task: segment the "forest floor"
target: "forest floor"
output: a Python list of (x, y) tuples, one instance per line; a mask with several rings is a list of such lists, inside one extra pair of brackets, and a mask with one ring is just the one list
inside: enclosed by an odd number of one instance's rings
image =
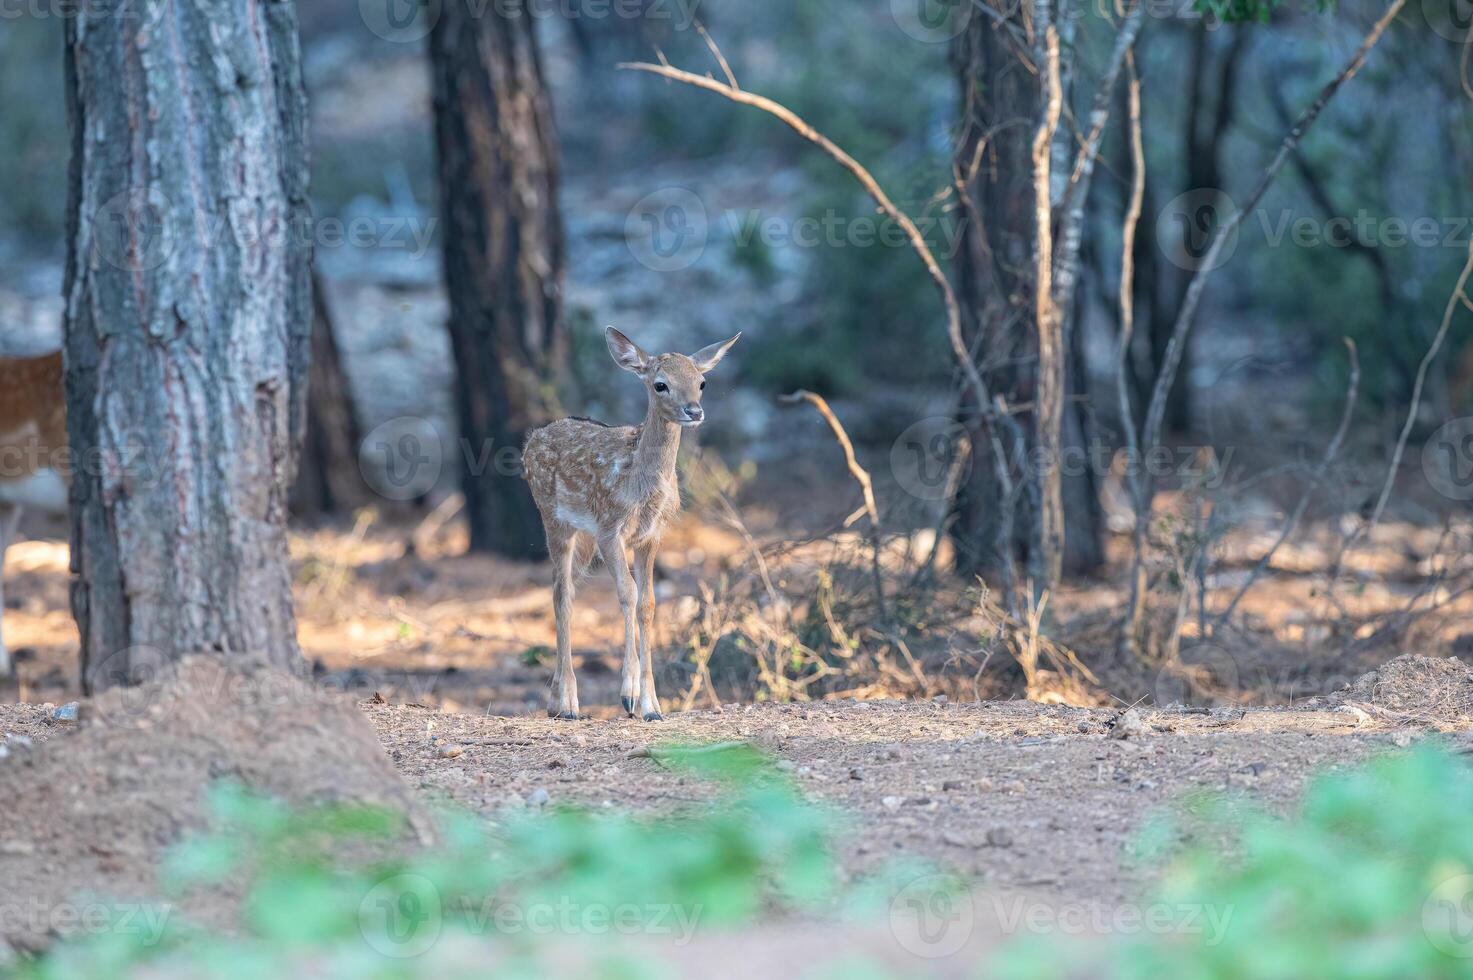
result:
[[(1216, 693), (1192, 706), (1167, 705), (1160, 679), (1091, 707), (1034, 703), (993, 686), (987, 698), (832, 699), (786, 704), (684, 697), (679, 682), (663, 690), (668, 721), (653, 725), (624, 718), (617, 708), (618, 608), (602, 574), (584, 584), (574, 621), (585, 721), (559, 722), (542, 717), (552, 640), (548, 568), (454, 554), (464, 543), (456, 527), (378, 526), (365, 515), (355, 528), (300, 533), (292, 538), (302, 645), (325, 692), (303, 708), (235, 718), (239, 704), (170, 700), (159, 723), (210, 736), (210, 752), (173, 751), (149, 733), (125, 752), (85, 720), (80, 729), (52, 718), (55, 704), (76, 697), (76, 634), (66, 607), (67, 547), (45, 537), (15, 546), (7, 572), (6, 634), (20, 658), (22, 704), (0, 704), (0, 736), (23, 736), (33, 744), (0, 764), (0, 791), (17, 800), (0, 847), (0, 878), (54, 900), (68, 889), (150, 891), (161, 848), (201, 819), (194, 793), (206, 775), (243, 771), (285, 797), (408, 795), (417, 807), (449, 802), (495, 821), (505, 809), (566, 803), (664, 813), (710, 798), (711, 788), (648, 757), (646, 747), (668, 740), (748, 742), (771, 753), (808, 796), (842, 817), (838, 866), (855, 880), (910, 859), (960, 875), (973, 884), (970, 960), (929, 957), (893, 930), (858, 929), (849, 944), (885, 961), (954, 976), (984, 948), (1017, 931), (1018, 909), (1038, 909), (1048, 923), (1071, 911), (1092, 921), (1138, 906), (1151, 881), (1132, 849), (1149, 817), (1200, 790), (1237, 791), (1279, 810), (1291, 807), (1312, 775), (1434, 734), (1473, 749), (1473, 671), (1452, 657), (1467, 620), (1458, 596), (1446, 597), (1444, 615), (1383, 645), (1357, 643), (1375, 634), (1351, 623), (1319, 637), (1311, 575), (1295, 570), (1314, 550), (1312, 533), (1270, 572), (1270, 586), (1244, 604), (1259, 629), (1250, 656), (1234, 646), (1229, 670), (1214, 663)], [(742, 542), (726, 530), (689, 519), (673, 530), (662, 552), (662, 649), (679, 647), (701, 582), (742, 561)], [(1420, 591), (1413, 575), (1435, 545), (1436, 532), (1400, 526), (1359, 561), (1374, 570), (1347, 602), (1392, 615)], [(836, 962), (838, 946), (779, 928), (732, 971), (802, 955), (818, 965)], [(369, 723), (393, 770), (317, 730), (336, 704)], [(1087, 623), (1120, 602), (1103, 584), (1086, 583), (1059, 600), (1070, 617)], [(286, 728), (318, 738), (302, 750), (311, 779), (278, 785), (288, 771)], [(665, 954), (703, 967), (741, 939), (716, 936)], [(15, 762), (54, 744), (58, 770)], [(1080, 646), (1109, 685), (1108, 657)], [(775, 575), (798, 574), (796, 552)], [(45, 937), (10, 936), (27, 949)], [(130, 830), (114, 832), (120, 812)]]
[[(290, 799), (319, 797), (382, 800), (409, 793), (411, 813), (449, 802), (496, 822), (507, 810), (564, 803), (666, 814), (709, 799), (713, 788), (644, 754), (660, 740), (744, 741), (769, 751), (808, 797), (841, 817), (836, 857), (843, 877), (854, 882), (902, 863), (962, 876), (973, 887), (963, 950), (922, 945), (904, 929), (843, 925), (841, 944), (807, 930), (763, 929), (760, 944), (717, 933), (685, 947), (658, 949), (684, 975), (753, 975), (797, 955), (818, 969), (859, 953), (911, 974), (967, 976), (980, 955), (1020, 931), (1082, 928), (1097, 939), (1146, 901), (1150, 865), (1135, 860), (1134, 847), (1147, 820), (1200, 790), (1234, 792), (1278, 810), (1290, 809), (1311, 776), (1436, 733), (1467, 751), (1473, 747), (1473, 672), (1454, 660), (1405, 657), (1337, 695), (1294, 708), (1138, 709), (1128, 722), (1116, 711), (1017, 701), (976, 703), (877, 701), (738, 705), (673, 714), (663, 725), (616, 718), (569, 722), (457, 712), (367, 700), (356, 703), (403, 782), (340, 733), (348, 699), (324, 693), (275, 700), (263, 713), (210, 687), (140, 703), (121, 698), (82, 708), (82, 727), (57, 722), (46, 704), (0, 704), (0, 731), (32, 741), (0, 766), (0, 790), (13, 795), (0, 860), (13, 899), (57, 901), (67, 893), (157, 895), (154, 874), (163, 847), (203, 819), (193, 789), (204, 774), (228, 773)], [(217, 922), (227, 920), (233, 895), (192, 897), (188, 914)], [(0, 937), (27, 949), (47, 940), (11, 930)], [(712, 974), (711, 957), (729, 955), (735, 944), (746, 952)], [(277, 738), (290, 728), (303, 738)]]

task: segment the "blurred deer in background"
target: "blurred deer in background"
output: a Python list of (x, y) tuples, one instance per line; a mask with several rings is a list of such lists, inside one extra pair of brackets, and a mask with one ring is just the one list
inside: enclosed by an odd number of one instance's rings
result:
[[(576, 556), (590, 557), (594, 546), (611, 573), (624, 618), (624, 633), (621, 699), (625, 711), (634, 716), (637, 697), (640, 714), (646, 722), (663, 719), (654, 684), (650, 650), (655, 602), (653, 564), (662, 531), (680, 505), (675, 466), (682, 428), (697, 428), (705, 418), (701, 403), (705, 375), (722, 359), (741, 334), (687, 356), (676, 352), (651, 356), (611, 326), (605, 332), (610, 352), (617, 365), (639, 377), (646, 387), (649, 407), (643, 424), (615, 428), (590, 419), (566, 418), (541, 427), (528, 436), (524, 453), (525, 474), (541, 515), (556, 576), (554, 591), (558, 657), (548, 715), (576, 720), (580, 710), (571, 655), (570, 628)], [(632, 573), (626, 547), (635, 552)], [(638, 660), (635, 651), (637, 620)]]
[(56, 468), (66, 458), (67, 442), (62, 355), (58, 352), (34, 358), (0, 358), (0, 679), (13, 675), (13, 664), (4, 640), (3, 626), (4, 604), (3, 574), (5, 554), (15, 534), (23, 508), (31, 507), (53, 513), (65, 512), (68, 494), (65, 480)]

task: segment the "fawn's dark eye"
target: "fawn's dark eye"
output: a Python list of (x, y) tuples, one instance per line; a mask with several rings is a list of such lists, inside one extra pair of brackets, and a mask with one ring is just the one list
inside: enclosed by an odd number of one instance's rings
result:
[(655, 391), (662, 393), (668, 391), (668, 387), (666, 383), (662, 382), (656, 382), (654, 386)]
[(703, 380), (700, 385), (700, 390), (705, 390), (706, 386), (706, 382)]

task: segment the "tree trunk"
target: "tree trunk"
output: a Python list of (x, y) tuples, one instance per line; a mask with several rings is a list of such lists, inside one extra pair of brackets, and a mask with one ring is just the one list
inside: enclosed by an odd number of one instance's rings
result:
[(307, 397), (306, 430), (296, 482), (291, 495), (291, 510), (296, 516), (323, 516), (349, 510), (366, 500), (368, 493), (359, 468), (358, 451), (362, 440), (351, 392), (334, 333), (334, 325), (320, 274), (312, 277), (313, 310), (310, 375)]
[[(979, 422), (976, 406), (965, 402), (960, 415), (970, 434), (972, 463), (958, 491), (952, 528), (959, 571), (965, 575), (997, 570), (1010, 559), (1032, 572), (1037, 586), (1046, 587), (1062, 569), (1074, 575), (1094, 570), (1102, 561), (1099, 503), (1094, 476), (1088, 467), (1087, 434), (1082, 404), (1065, 393), (1083, 394), (1085, 378), (1078, 334), (1071, 323), (1072, 289), (1060, 289), (1061, 300), (1049, 323), (1038, 325), (1038, 202), (1034, 180), (1039, 120), (1044, 110), (1038, 73), (1029, 69), (1034, 55), (992, 17), (973, 16), (957, 40), (954, 52), (963, 108), (963, 126), (955, 163), (962, 177), (962, 224), (956, 269), (958, 291), (971, 340), (990, 389), (1021, 409), (1016, 420), (1028, 443), (1014, 446)], [(996, 474), (994, 434), (1004, 446), (1016, 490), (1010, 503)], [(1067, 163), (1058, 165), (1058, 139), (1046, 146), (1052, 167), (1067, 175)], [(1022, 30), (1021, 8), (997, 8)], [(1068, 464), (1049, 485), (1043, 468)], [(1076, 262), (1062, 262), (1072, 286)], [(1077, 249), (1079, 236), (1067, 235), (1064, 246)], [(1051, 417), (1038, 417), (1037, 408), (1045, 403)], [(1060, 64), (1061, 79), (1070, 73), (1067, 64)]]
[[(1192, 30), (1187, 113), (1183, 133), (1183, 157), (1186, 162), (1184, 191), (1226, 190), (1221, 157), (1226, 145), (1226, 135), (1233, 122), (1237, 104), (1237, 73), (1249, 34), (1239, 26), (1225, 25), (1221, 29), (1233, 35), (1218, 58), (1213, 55), (1215, 29), (1211, 30), (1201, 21)], [(1176, 269), (1170, 279), (1170, 295), (1159, 319), (1153, 312), (1149, 326), (1153, 366), (1158, 372), (1195, 270)], [(1178, 373), (1167, 403), (1166, 425), (1170, 431), (1185, 432), (1191, 429), (1190, 349), (1184, 349)], [(1214, 101), (1209, 113), (1207, 101), (1209, 88)]]
[(527, 430), (557, 414), (557, 391), (565, 360), (561, 286), (563, 243), (557, 203), (557, 158), (551, 114), (534, 35), (534, 20), (518, 6), (472, 7), (474, 0), (447, 0), (430, 36), (444, 245), (444, 270), (451, 310), (449, 327), (457, 371), (456, 402), (461, 434), (460, 453), (472, 549), (531, 559), (546, 554), (541, 521), (516, 461)]
[[(955, 163), (961, 175), (963, 213), (956, 264), (957, 290), (970, 341), (989, 389), (1012, 405), (1032, 405), (1034, 388), (1027, 366), (1036, 356), (1030, 307), (1034, 293), (1034, 217), (1031, 175), (1033, 125), (1040, 112), (1038, 80), (1019, 58), (1015, 40), (991, 18), (974, 14), (956, 41), (954, 52), (963, 116)], [(971, 443), (971, 463), (955, 499), (952, 529), (958, 572), (966, 576), (997, 570), (1010, 560), (1028, 561), (1034, 511), (1025, 448), (1009, 445), (1002, 431), (990, 432), (968, 392), (960, 413)], [(1009, 501), (996, 473), (993, 435), (1008, 457), (1006, 465), (1022, 490)], [(1025, 433), (1033, 430), (1031, 413), (1018, 416), (1018, 428)]]
[(153, 23), (122, 17), (70, 17), (66, 21), (68, 107), (73, 141), (65, 296), (68, 427), (75, 465), (71, 484), (73, 605), (81, 636), (83, 685), (89, 692), (141, 679), (148, 671), (190, 652), (257, 658), (299, 669), (286, 546), (287, 503), (302, 424), (311, 319), (304, 98), (294, 6), (277, 2), (254, 6), (220, 3), (163, 5)]

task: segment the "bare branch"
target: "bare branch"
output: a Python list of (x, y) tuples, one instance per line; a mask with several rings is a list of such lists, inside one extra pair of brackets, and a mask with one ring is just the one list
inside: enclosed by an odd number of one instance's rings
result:
[(882, 212), (900, 226), (941, 294), (948, 321), (948, 336), (955, 356), (974, 394), (979, 413), (989, 414), (992, 401), (986, 385), (970, 355), (964, 338), (960, 305), (948, 279), (914, 221), (893, 202), (866, 168), (845, 151), (788, 108), (768, 98), (736, 88), (729, 84), (669, 66), (638, 62), (617, 65), (621, 69), (645, 72), (712, 92), (734, 102), (762, 110), (783, 122), (808, 141), (813, 143), (851, 173), (876, 202)]
[(731, 88), (739, 91), (739, 86), (727, 60), (700, 20), (696, 20), (694, 25), (721, 68)]
[[(1108, 66), (1098, 86), (1089, 117), (1090, 131), (1080, 145), (1059, 210), (1064, 217), (1060, 235), (1063, 249), (1059, 260), (1061, 265), (1076, 260), (1085, 204), (1104, 131), (1108, 120), (1116, 86), (1123, 67), (1132, 54), (1134, 45), (1144, 22), (1144, 3), (1137, 0), (1120, 27)], [(1059, 301), (1067, 307), (1070, 297), (1063, 295)]]
[(1356, 535), (1357, 539), (1368, 536), (1381, 519), (1397, 476), (1403, 454), (1418, 413), (1426, 377), (1432, 363), (1439, 352), (1449, 331), (1454, 314), (1460, 305), (1468, 299), (1467, 287), (1473, 272), (1473, 241), (1470, 241), (1468, 257), (1445, 309), (1440, 325), (1431, 345), (1419, 365), (1406, 418), (1395, 447), (1387, 477), (1371, 517)]
[(1291, 535), (1302, 518), (1313, 494), (1323, 482), (1330, 466), (1338, 454), (1351, 422), (1358, 396), (1360, 373), (1357, 349), (1354, 341), (1347, 337), (1344, 341), (1348, 350), (1351, 371), (1344, 406), (1339, 424), (1319, 464), (1294, 509), (1282, 527), (1277, 539), (1260, 559), (1227, 606), (1214, 620), (1211, 631), (1214, 635), (1227, 623), (1238, 605), (1270, 563), (1274, 555)]
[[(1312, 104), (1301, 113), (1268, 166), (1262, 173), (1241, 207), (1219, 228), (1189, 285), (1170, 338), (1153, 390), (1146, 419), (1144, 444), (1148, 451), (1158, 446), (1169, 393), (1174, 381), (1205, 285), (1223, 250), (1245, 218), (1258, 203), (1304, 136), (1342, 86), (1357, 74), (1384, 33), (1405, 5), (1406, 0), (1394, 0), (1380, 19), (1376, 22), (1346, 66), (1325, 86)], [(1148, 510), (1148, 498), (1140, 511)], [(1150, 484), (1147, 480), (1147, 499), (1150, 495)]]
[(872, 562), (876, 600), (882, 620), (888, 620), (879, 563), (881, 525), (870, 475), (858, 462), (852, 443), (846, 431), (823, 397), (806, 390), (799, 390), (782, 396), (779, 400), (787, 404), (794, 404), (805, 401), (813, 405), (826, 421), (843, 451), (848, 470), (862, 489), (865, 509), (870, 520), (873, 551)]
[[(1040, 591), (1051, 591), (1061, 577), (1064, 540), (1064, 519), (1061, 477), (1059, 466), (1064, 394), (1063, 314), (1053, 292), (1052, 179), (1052, 144), (1059, 122), (1063, 98), (1060, 71), (1059, 38), (1056, 27), (1048, 22), (1043, 29), (1045, 77), (1043, 116), (1034, 139), (1032, 151), (1035, 206), (1036, 265), (1035, 308), (1038, 349), (1035, 422), (1037, 448), (1045, 464), (1039, 475), (1040, 507), (1037, 522), (1039, 540), (1037, 568), (1032, 569)], [(1038, 16), (1047, 16), (1048, 4), (1039, 3)]]
[[(1133, 170), (1131, 193), (1122, 228), (1122, 255), (1119, 294), (1120, 316), (1120, 334), (1117, 361), (1117, 388), (1120, 419), (1129, 458), (1138, 463), (1140, 450), (1136, 422), (1129, 393), (1128, 363), (1134, 328), (1134, 248), (1144, 202), (1146, 173), (1141, 112), (1141, 87), (1135, 64), (1134, 53), (1127, 54), (1128, 72), (1129, 141)], [(1140, 624), (1144, 610), (1143, 551), (1145, 515), (1136, 510), (1132, 539), (1134, 543), (1129, 600), (1121, 638), (1123, 647), (1135, 648), (1139, 640)], [(1140, 473), (1132, 471), (1132, 499), (1138, 503), (1142, 496)]]

